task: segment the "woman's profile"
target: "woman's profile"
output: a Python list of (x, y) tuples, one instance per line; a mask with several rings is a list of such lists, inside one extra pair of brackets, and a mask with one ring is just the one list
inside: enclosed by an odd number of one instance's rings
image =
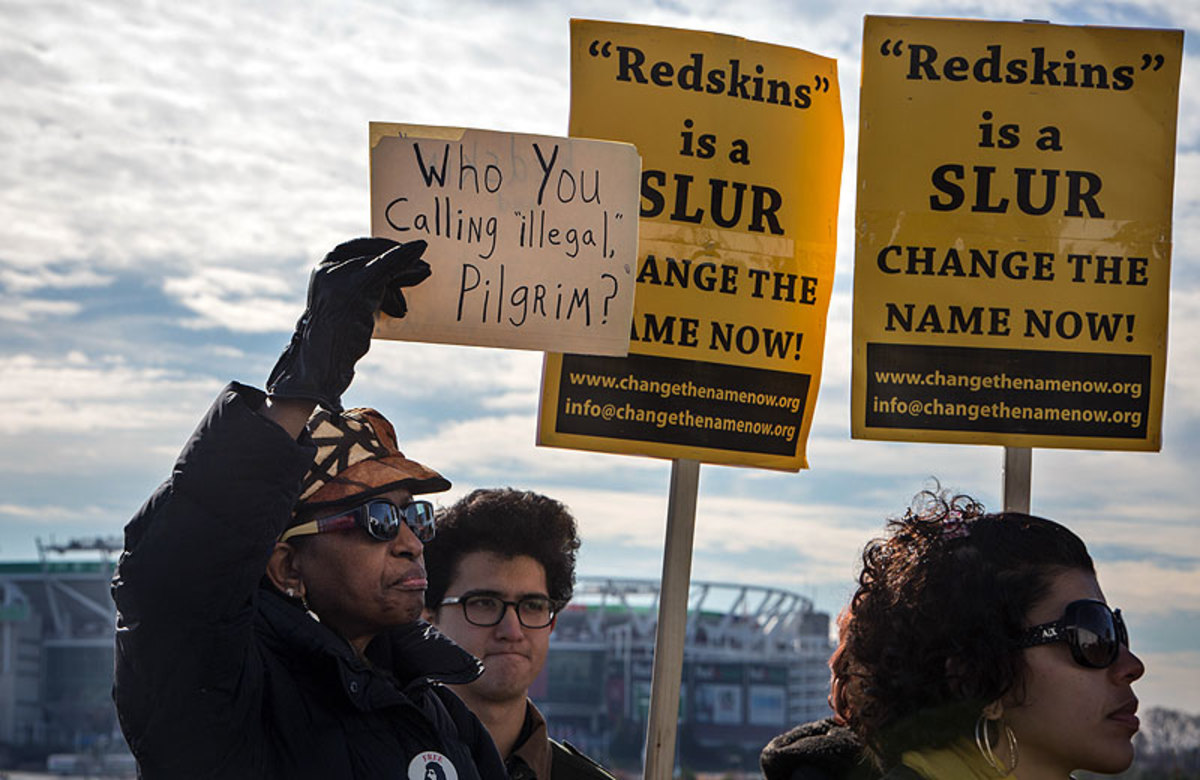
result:
[(1138, 729), (1137, 700), (1131, 686), (1146, 670), (1131, 650), (1121, 612), (1107, 606), (1092, 559), (1081, 539), (1065, 527), (1045, 518), (1010, 512), (989, 514), (972, 498), (927, 491), (917, 497), (905, 516), (889, 521), (885, 535), (866, 545), (856, 592), (839, 621), (839, 645), (830, 663), (833, 674), (831, 701), (838, 716), (868, 748), (888, 778), (1068, 778), (1076, 768), (1110, 774), (1125, 770), (1133, 760), (1132, 738)]

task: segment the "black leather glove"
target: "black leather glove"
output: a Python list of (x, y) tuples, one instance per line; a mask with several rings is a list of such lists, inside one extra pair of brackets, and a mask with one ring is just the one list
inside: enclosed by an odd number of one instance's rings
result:
[(267, 383), (267, 391), (272, 397), (309, 399), (334, 412), (342, 412), (340, 397), (353, 380), (355, 364), (369, 349), (376, 311), (381, 310), (394, 317), (403, 317), (408, 309), (401, 288), (418, 284), (430, 275), (430, 267), (421, 257), (427, 242), (416, 240), (402, 244), (385, 238), (359, 238), (339, 245), (326, 256), (310, 276), (306, 309), (297, 323), (294, 335), (272, 371)]

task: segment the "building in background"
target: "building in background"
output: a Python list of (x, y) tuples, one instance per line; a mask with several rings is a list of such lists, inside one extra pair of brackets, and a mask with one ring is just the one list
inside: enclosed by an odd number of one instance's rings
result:
[[(115, 608), (108, 592), (121, 540), (98, 539), (39, 545), (40, 561), (0, 563), (0, 769), (45, 769), (71, 776), (135, 777), (134, 764), (119, 731), (111, 694), (114, 654)], [(768, 740), (793, 725), (828, 716), (829, 615), (815, 611), (808, 598), (784, 590), (744, 585), (694, 582), (690, 591), (675, 766), (685, 771), (758, 776), (758, 753)], [(657, 580), (580, 578), (574, 601), (560, 614), (545, 669), (531, 690), (555, 737), (569, 740), (609, 766), (640, 772), (646, 732), (658, 602)], [(1138, 758), (1132, 772), (1159, 772), (1153, 776), (1200, 777), (1200, 716), (1149, 708), (1136, 739)]]
[(124, 751), (111, 696), (114, 662), (115, 607), (108, 591), (115, 563), (111, 557), (123, 548), (119, 539), (96, 539), (57, 544), (38, 543), (40, 561), (0, 563), (0, 741), (10, 765), (24, 756), (42, 756), (50, 752), (106, 752), (110, 749)]
[[(690, 589), (675, 766), (698, 771), (722, 769), (756, 770), (760, 750), (771, 737), (796, 724), (828, 716), (829, 660), (833, 647), (829, 633), (829, 614), (816, 612), (810, 599), (785, 590), (747, 585), (693, 582)], [(573, 602), (558, 617), (545, 670), (529, 693), (548, 720), (552, 736), (573, 742), (586, 752), (616, 767), (640, 768), (648, 715), (659, 589), (657, 580), (579, 578)]]
[[(53, 752), (57, 761), (119, 763), (130, 761), (119, 730), (112, 699), (115, 611), (109, 589), (121, 540), (99, 539), (39, 545), (40, 561), (0, 563), (0, 755), (0, 768), (43, 760)], [(829, 615), (815, 611), (810, 600), (789, 591), (755, 586), (698, 582), (691, 584), (681, 695), (677, 766), (693, 769), (756, 769), (761, 746), (791, 725), (828, 715)], [(658, 581), (580, 578), (573, 602), (559, 615), (545, 669), (530, 693), (548, 719), (552, 736), (568, 740), (611, 765), (640, 770), (646, 731), (658, 605)]]

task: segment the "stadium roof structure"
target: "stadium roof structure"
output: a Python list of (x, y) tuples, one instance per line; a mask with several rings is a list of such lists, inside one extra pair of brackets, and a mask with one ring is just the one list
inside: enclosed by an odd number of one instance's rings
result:
[[(686, 630), (687, 647), (689, 655), (750, 655), (763, 660), (785, 657), (804, 651), (829, 652), (829, 619), (827, 614), (817, 612), (811, 599), (784, 589), (756, 585), (695, 581), (690, 584)], [(580, 577), (576, 585), (574, 598), (564, 611), (553, 639), (570, 643), (600, 641), (617, 632), (625, 634), (633, 644), (653, 643), (658, 615), (659, 585), (658, 580), (604, 577)]]

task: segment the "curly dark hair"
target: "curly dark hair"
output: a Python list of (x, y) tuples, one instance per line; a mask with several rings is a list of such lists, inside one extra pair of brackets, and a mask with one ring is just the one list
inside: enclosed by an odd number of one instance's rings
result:
[(573, 594), (576, 553), (580, 545), (574, 518), (563, 503), (540, 494), (508, 488), (475, 490), (449, 507), (438, 511), (436, 537), (424, 546), (428, 585), (425, 592), (425, 606), (433, 611), (441, 603), (462, 557), (474, 552), (488, 552), (507, 558), (529, 556), (541, 564), (545, 570), (548, 593), (557, 610), (568, 604)]
[(904, 517), (889, 519), (886, 535), (867, 543), (858, 586), (847, 610), (839, 617), (839, 644), (831, 660), (834, 708), (870, 748), (884, 768), (896, 764), (904, 750), (942, 746), (959, 737), (971, 735), (977, 718), (986, 705), (1013, 691), (1019, 696), (1025, 667), (1017, 643), (1031, 608), (1046, 595), (1055, 576), (1073, 568), (1094, 574), (1094, 564), (1081, 539), (1065, 527), (1048, 519), (1012, 512), (990, 514), (972, 497), (931, 490), (917, 494)]

